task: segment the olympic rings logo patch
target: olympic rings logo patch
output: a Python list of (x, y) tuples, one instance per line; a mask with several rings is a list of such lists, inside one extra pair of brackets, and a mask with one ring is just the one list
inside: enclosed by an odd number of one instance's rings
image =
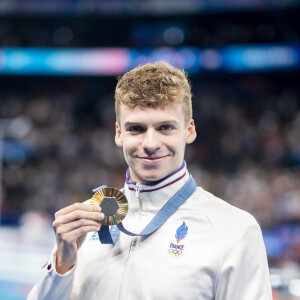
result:
[(169, 252), (170, 255), (177, 257), (177, 256), (181, 256), (183, 253), (183, 251), (182, 250), (174, 249), (170, 248), (168, 252)]

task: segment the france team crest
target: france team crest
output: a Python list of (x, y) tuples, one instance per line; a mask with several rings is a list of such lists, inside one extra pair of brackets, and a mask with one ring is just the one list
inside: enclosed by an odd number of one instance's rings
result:
[(179, 257), (183, 255), (185, 245), (180, 242), (187, 236), (188, 232), (188, 227), (184, 221), (181, 226), (178, 227), (175, 233), (176, 243), (170, 243), (169, 249), (168, 251), (169, 255), (173, 256), (174, 257)]
[(176, 234), (175, 235), (177, 243), (178, 243), (185, 238), (188, 232), (188, 228), (185, 223), (184, 221), (183, 224), (176, 230)]

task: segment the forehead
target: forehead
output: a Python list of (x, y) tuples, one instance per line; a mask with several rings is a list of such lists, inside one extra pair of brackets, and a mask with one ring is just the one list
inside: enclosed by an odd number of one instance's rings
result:
[(129, 123), (145, 123), (170, 121), (174, 121), (178, 123), (184, 122), (184, 112), (181, 103), (174, 103), (168, 106), (148, 107), (136, 107), (132, 108), (125, 105), (121, 104), (120, 110), (119, 117), (121, 124)]

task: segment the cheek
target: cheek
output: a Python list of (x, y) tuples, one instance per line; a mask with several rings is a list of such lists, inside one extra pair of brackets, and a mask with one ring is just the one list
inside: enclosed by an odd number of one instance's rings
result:
[(139, 143), (138, 139), (131, 137), (127, 137), (123, 139), (123, 148), (124, 152), (132, 152), (138, 148)]
[(183, 149), (185, 146), (185, 136), (181, 135), (181, 136), (176, 135), (178, 136), (171, 136), (171, 137), (167, 139), (166, 138), (164, 143), (168, 148), (172, 148), (176, 150), (177, 151)]

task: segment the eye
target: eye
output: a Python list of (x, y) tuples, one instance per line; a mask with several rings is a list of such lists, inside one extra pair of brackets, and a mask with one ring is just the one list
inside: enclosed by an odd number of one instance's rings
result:
[(160, 130), (165, 131), (169, 131), (173, 129), (174, 128), (170, 125), (167, 124), (160, 126)]
[(128, 131), (133, 132), (140, 132), (144, 129), (142, 127), (138, 125), (135, 125), (130, 127), (126, 130)]

